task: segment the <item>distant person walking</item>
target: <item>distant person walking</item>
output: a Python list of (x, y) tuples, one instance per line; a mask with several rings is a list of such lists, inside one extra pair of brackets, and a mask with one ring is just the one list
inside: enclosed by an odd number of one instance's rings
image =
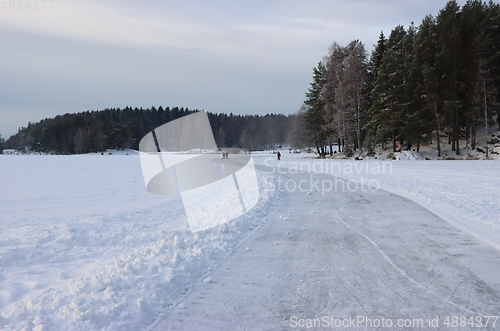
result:
[(277, 153), (277, 159), (280, 160), (281, 155), (279, 151)]

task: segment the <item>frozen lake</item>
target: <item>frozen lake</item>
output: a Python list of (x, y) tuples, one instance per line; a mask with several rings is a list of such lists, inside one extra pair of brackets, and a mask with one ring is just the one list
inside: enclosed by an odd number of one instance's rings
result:
[[(24, 156), (0, 156), (0, 326), (7, 330), (35, 329), (40, 330), (129, 330), (152, 329), (170, 321), (182, 330), (187, 317), (200, 316), (192, 324), (214, 319), (214, 330), (237, 321), (251, 329), (273, 322), (269, 329), (290, 328), (293, 322), (335, 312), (337, 317), (362, 316), (401, 318), (434, 316), (438, 313), (468, 316), (498, 313), (498, 273), (487, 265), (499, 266), (498, 249), (500, 241), (500, 169), (496, 161), (321, 161), (285, 152), (279, 164), (270, 153), (258, 153), (253, 156), (258, 172), (260, 199), (258, 205), (245, 215), (226, 224), (194, 234), (190, 231), (180, 199), (153, 195), (145, 190), (138, 155)], [(342, 181), (357, 191), (328, 189), (329, 184)], [(203, 292), (206, 299), (195, 309), (192, 303)], [(233, 300), (233, 311), (227, 312), (221, 304)], [(263, 314), (262, 324), (249, 323)], [(371, 190), (362, 183), (385, 190)], [(253, 279), (247, 285), (243, 279)], [(218, 287), (225, 283), (223, 292)]]

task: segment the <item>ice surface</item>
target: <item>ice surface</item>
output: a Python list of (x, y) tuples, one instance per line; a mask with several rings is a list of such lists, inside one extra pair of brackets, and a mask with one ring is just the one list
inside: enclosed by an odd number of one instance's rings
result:
[[(315, 188), (308, 195), (298, 190), (283, 191), (277, 208), (269, 211), (270, 221), (245, 241), (246, 249), (239, 249), (210, 274), (211, 282), (198, 284), (181, 299), (182, 310), (166, 308), (146, 330), (151, 331), (180, 330), (402, 330), (447, 330), (446, 317), (451, 328), (453, 320), (482, 318), (483, 329), (496, 330), (492, 322), (485, 328), (486, 316), (497, 316), (500, 308), (500, 252), (477, 239), (463, 232), (412, 201), (386, 191), (359, 190), (322, 192)], [(273, 173), (284, 181), (309, 182), (310, 173), (282, 173)], [(320, 181), (330, 180), (332, 176), (318, 173), (313, 179)], [(462, 322), (459, 330), (475, 330), (478, 328)], [(430, 319), (438, 321), (438, 327), (430, 326)], [(390, 324), (380, 324), (382, 320)]]
[[(274, 175), (279, 175), (279, 171), (284, 173), (305, 172), (309, 169), (313, 173), (324, 173), (351, 181), (380, 188), (405, 197), (421, 205), (454, 225), (500, 250), (500, 163), (496, 161), (477, 160), (459, 161), (433, 161), (425, 160), (406, 162), (369, 159), (361, 161), (330, 159), (324, 160), (305, 158), (303, 154), (290, 154), (282, 153), (282, 160), (278, 162), (267, 154), (254, 155), (254, 163), (264, 165), (268, 172), (272, 172), (271, 166), (280, 165), (280, 169), (276, 170)], [(400, 153), (410, 160), (412, 152)], [(420, 158), (414, 156), (413, 161)]]
[[(339, 292), (345, 299), (342, 314), (348, 316), (369, 308), (408, 307), (405, 317), (416, 311), (409, 308), (430, 305), (426, 314), (440, 309), (434, 304), (439, 296), (448, 313), (476, 312), (493, 314), (492, 308), (498, 307), (493, 290), (500, 282), (492, 268), (486, 267), (494, 255), (487, 245), (498, 248), (500, 241), (500, 168), (497, 161), (397, 161), (386, 163), (374, 160), (354, 161), (327, 160), (323, 163), (338, 164), (316, 179), (341, 177), (348, 181), (373, 185), (417, 202), (449, 223), (415, 207), (402, 208), (404, 199), (385, 193), (382, 198), (369, 191), (360, 195), (350, 192), (332, 199), (322, 193), (321, 180), (317, 187), (289, 195), (277, 189), (280, 170), (286, 180), (305, 180), (303, 187), (310, 186), (310, 174), (316, 176), (313, 166), (319, 161), (284, 152), (280, 164), (270, 153), (254, 154), (253, 159), (256, 164), (260, 197), (257, 206), (240, 218), (212, 229), (193, 234), (189, 228), (180, 198), (152, 195), (145, 189), (139, 155), (32, 156), (0, 156), (0, 330), (140, 330), (169, 314), (169, 306), (189, 317), (193, 310), (190, 300), (200, 286), (212, 293), (236, 272), (243, 277), (257, 277), (263, 284), (249, 283), (240, 288), (241, 298), (250, 300), (264, 293), (261, 288), (286, 280), (287, 292), (271, 292), (306, 313), (335, 302), (323, 296), (321, 289), (330, 288), (334, 299)], [(309, 163), (310, 173), (291, 174), (289, 169)], [(267, 311), (275, 318), (290, 318), (291, 310)], [(391, 295), (394, 283), (403, 279), (410, 290), (398, 286), (396, 300)], [(320, 259), (332, 259), (334, 269), (322, 270)], [(243, 309), (225, 299), (227, 309)], [(347, 250), (357, 250), (369, 255), (343, 254)], [(386, 274), (376, 285), (367, 281)], [(378, 297), (375, 289), (381, 287), (388, 290)], [(207, 303), (225, 298), (217, 296), (207, 298)], [(229, 289), (236, 290), (239, 283), (227, 283)], [(364, 263), (348, 269), (349, 261)], [(399, 219), (403, 220), (405, 227), (394, 226)], [(241, 259), (238, 266), (225, 262)], [(283, 269), (274, 275), (271, 266)], [(348, 210), (358, 211), (352, 219)], [(371, 203), (373, 208), (358, 209)], [(329, 255), (319, 249), (336, 252)]]

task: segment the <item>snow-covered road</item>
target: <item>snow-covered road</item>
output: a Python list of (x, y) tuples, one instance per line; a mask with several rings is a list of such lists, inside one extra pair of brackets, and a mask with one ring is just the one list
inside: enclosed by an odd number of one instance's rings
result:
[[(315, 328), (362, 329), (378, 326), (382, 329), (434, 329), (457, 326), (462, 330), (484, 328), (488, 317), (500, 315), (500, 253), (492, 247), (461, 231), (419, 205), (407, 199), (382, 190), (373, 191), (361, 186), (357, 191), (335, 190), (325, 193), (313, 190), (310, 194), (299, 189), (291, 190), (293, 183), (307, 185), (312, 181), (328, 181), (333, 177), (322, 174), (276, 174), (283, 183), (282, 199), (277, 208), (269, 212), (267, 223), (236, 249), (235, 253), (210, 274), (207, 279), (194, 286), (176, 305), (164, 311), (147, 330), (282, 330)], [(500, 328), (500, 322), (492, 317), (486, 329), (493, 329), (493, 322)]]

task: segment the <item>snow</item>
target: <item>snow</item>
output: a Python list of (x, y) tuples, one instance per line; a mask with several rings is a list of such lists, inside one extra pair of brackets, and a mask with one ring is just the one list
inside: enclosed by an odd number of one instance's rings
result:
[[(221, 275), (222, 266), (241, 257), (241, 274), (261, 276), (262, 286), (284, 279), (294, 279), (303, 284), (293, 297), (306, 290), (313, 291), (307, 277), (321, 272), (302, 254), (320, 249), (322, 244), (339, 253), (351, 244), (350, 237), (337, 236), (333, 244), (321, 231), (323, 225), (301, 224), (308, 219), (319, 220), (356, 234), (359, 247), (371, 246), (374, 254), (388, 263), (387, 270), (379, 266), (370, 271), (359, 266), (354, 271), (374, 276), (392, 270), (405, 277), (408, 286), (431, 289), (430, 297), (438, 297), (445, 290), (427, 285), (427, 279), (398, 256), (397, 242), (388, 242), (390, 235), (411, 234), (417, 218), (409, 216), (414, 209), (397, 210), (396, 205), (406, 203), (398, 197), (393, 197), (394, 210), (379, 210), (390, 195), (377, 196), (376, 187), (412, 200), (488, 245), (500, 249), (500, 169), (498, 161), (382, 161), (373, 159), (360, 161), (330, 159), (324, 161), (282, 151), (281, 161), (267, 151), (252, 155), (258, 171), (259, 201), (256, 207), (237, 219), (202, 232), (191, 233), (180, 198), (151, 195), (146, 190), (138, 155), (122, 155), (37, 156), (33, 155), (0, 155), (0, 325), (0, 329), (11, 330), (140, 330), (161, 319), (171, 306), (181, 315), (193, 311), (188, 300), (201, 285), (205, 290), (221, 288), (221, 279), (231, 279), (235, 272)], [(366, 195), (381, 205), (366, 224), (361, 216), (372, 213), (370, 209), (361, 210), (360, 219), (348, 221), (345, 205), (355, 208), (364, 201), (362, 196), (346, 190), (345, 195), (320, 184), (328, 178), (335, 184), (335, 176), (364, 186)], [(431, 254), (439, 247), (418, 237), (402, 246), (414, 251), (415, 258)], [(353, 285), (347, 283), (348, 271), (339, 269), (332, 280), (320, 278), (334, 290), (355, 292)], [(285, 183), (294, 178), (306, 181), (308, 189), (287, 196)], [(451, 233), (437, 219), (421, 221), (434, 231), (436, 240), (444, 241), (442, 233)], [(376, 230), (394, 221), (398, 215), (405, 218), (407, 229), (395, 228), (387, 233)], [(269, 266), (289, 264), (282, 274), (265, 274), (270, 270), (260, 266), (266, 258)], [(334, 260), (337, 266), (357, 256), (338, 255)], [(397, 277), (392, 275), (382, 282), (388, 289)], [(308, 185), (311, 176), (320, 180), (317, 189)], [(487, 277), (487, 272), (475, 265), (474, 273)], [(448, 272), (443, 271), (452, 282), (462, 280)], [(325, 216), (334, 210), (334, 224)], [(419, 299), (423, 305), (429, 303), (427, 295)], [(365, 308), (376, 306), (376, 301), (364, 304)], [(418, 159), (418, 156), (404, 154), (406, 159)], [(328, 194), (338, 194), (338, 199), (331, 199)], [(378, 219), (379, 212), (390, 217)], [(248, 290), (260, 290), (247, 284)], [(486, 309), (478, 303), (474, 309)], [(279, 183), (280, 176), (287, 180)], [(291, 242), (294, 252), (289, 252)], [(234, 290), (235, 284), (227, 284)]]
[(234, 250), (240, 242), (265, 222), (263, 217), (272, 202), (274, 189), (266, 176), (259, 176), (260, 198), (258, 205), (245, 215), (233, 221), (194, 235), (190, 230), (180, 199), (153, 195), (146, 191), (141, 171), (139, 156), (92, 155), (76, 156), (32, 156), (3, 156), (0, 160), (0, 292), (0, 328), (7, 330), (37, 329), (86, 330), (138, 330), (147, 322), (152, 320), (159, 309), (171, 305), (189, 288), (189, 284), (196, 283)]
[(394, 156), (396, 160), (422, 160), (423, 158), (419, 153), (412, 151), (402, 151), (399, 153), (394, 153)]

